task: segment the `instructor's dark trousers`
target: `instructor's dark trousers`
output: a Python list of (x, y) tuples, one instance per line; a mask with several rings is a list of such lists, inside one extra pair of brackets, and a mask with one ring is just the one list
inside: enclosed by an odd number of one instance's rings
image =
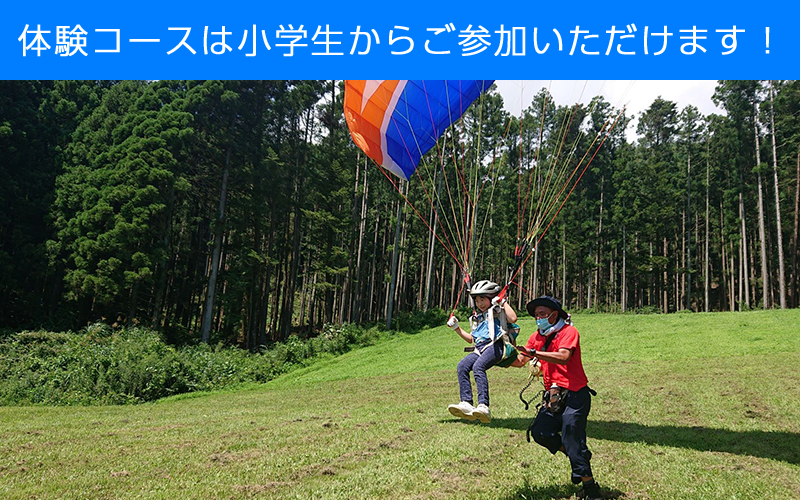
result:
[(566, 406), (562, 414), (556, 416), (548, 411), (542, 406), (529, 431), (535, 442), (545, 447), (553, 454), (557, 453), (562, 445), (571, 463), (573, 483), (580, 483), (580, 477), (587, 477), (592, 476), (590, 463), (591, 455), (586, 443), (586, 432), (587, 418), (592, 404), (588, 386), (574, 392), (572, 391), (567, 392), (566, 401)]

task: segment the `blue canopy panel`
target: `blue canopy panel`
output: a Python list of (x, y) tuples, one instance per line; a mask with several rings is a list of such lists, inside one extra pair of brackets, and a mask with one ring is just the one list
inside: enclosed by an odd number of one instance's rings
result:
[(408, 180), (416, 169), (422, 156), (432, 148), (440, 136), (450, 125), (461, 117), (473, 101), (492, 85), (494, 81), (458, 80), (402, 80), (398, 81), (348, 81), (346, 85), (345, 106), (346, 119), (354, 140), (370, 157), (397, 176)]

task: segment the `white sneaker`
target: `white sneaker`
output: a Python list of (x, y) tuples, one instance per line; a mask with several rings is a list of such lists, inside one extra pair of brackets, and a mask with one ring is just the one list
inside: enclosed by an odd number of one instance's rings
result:
[(473, 414), (474, 408), (471, 403), (463, 401), (460, 403), (448, 406), (448, 409), (453, 416), (467, 420), (473, 420), (476, 418)]
[(472, 414), (473, 418), (477, 418), (480, 422), (485, 423), (489, 423), (491, 420), (491, 413), (488, 406), (483, 404), (479, 404), (478, 407), (473, 410)]

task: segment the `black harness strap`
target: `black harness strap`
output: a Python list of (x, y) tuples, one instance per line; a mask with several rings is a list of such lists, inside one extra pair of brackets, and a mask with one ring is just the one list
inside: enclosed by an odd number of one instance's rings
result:
[[(525, 406), (526, 411), (528, 410), (531, 402), (537, 398), (542, 398), (543, 391), (536, 394), (530, 400), (526, 400), (523, 396), (524, 392), (530, 387), (534, 380), (533, 376), (528, 382), (522, 389), (519, 394), (519, 398)], [(544, 343), (542, 351), (546, 352), (552, 342), (559, 332), (556, 332), (550, 336), (548, 336)]]

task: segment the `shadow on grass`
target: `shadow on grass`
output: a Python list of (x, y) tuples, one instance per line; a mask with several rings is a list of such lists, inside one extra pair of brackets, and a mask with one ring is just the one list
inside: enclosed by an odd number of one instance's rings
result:
[[(577, 498), (577, 493), (581, 491), (580, 487), (567, 484), (542, 486), (538, 486), (532, 485), (526, 482), (526, 484), (511, 491), (505, 496), (500, 497), (501, 500), (552, 500)], [(608, 500), (621, 500), (626, 498), (625, 494), (618, 490), (605, 488), (601, 488), (604, 498)]]
[[(589, 440), (594, 438), (622, 442), (634, 442), (704, 451), (722, 452), (777, 460), (794, 464), (800, 464), (800, 434), (783, 431), (736, 431), (698, 426), (687, 427), (664, 425), (649, 426), (635, 423), (616, 421), (599, 421), (590, 419), (587, 428)], [(490, 425), (525, 432), (533, 418), (494, 418)]]

